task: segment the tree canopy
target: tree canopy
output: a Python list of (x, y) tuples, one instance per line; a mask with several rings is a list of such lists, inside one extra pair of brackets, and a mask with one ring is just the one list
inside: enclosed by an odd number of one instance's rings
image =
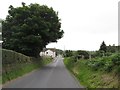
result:
[(78, 56), (78, 58), (82, 58), (82, 54), (84, 57), (84, 59), (89, 59), (89, 53), (86, 51), (82, 50), (78, 50), (77, 52)]
[(39, 53), (48, 43), (53, 42), (57, 42), (58, 39), (62, 38), (64, 32), (61, 29), (61, 24), (60, 20), (58, 16), (58, 12), (54, 11), (52, 7), (50, 9), (48, 6), (44, 5), (35, 4), (31, 4), (27, 6), (23, 1), (21, 7), (18, 7), (14, 8), (11, 4), (9, 7), (9, 12), (8, 10), (9, 15), (5, 18), (7, 19), (2, 22), (3, 36), (3, 48), (10, 49), (11, 49), (18, 52), (22, 53), (29, 56), (35, 56), (35, 57), (39, 55)]
[(65, 50), (64, 55), (66, 57), (71, 57), (73, 55), (73, 51), (71, 50)]
[(106, 52), (107, 51), (107, 47), (104, 41), (103, 41), (101, 45), (99, 50), (102, 51)]

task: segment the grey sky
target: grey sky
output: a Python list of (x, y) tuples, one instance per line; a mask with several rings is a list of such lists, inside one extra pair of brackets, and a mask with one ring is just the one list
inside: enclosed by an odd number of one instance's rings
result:
[[(63, 38), (57, 41), (59, 42), (56, 43), (52, 43), (47, 46), (52, 48), (53, 47), (61, 49), (65, 49), (78, 50), (98, 50), (101, 43), (102, 43), (103, 39), (107, 45), (112, 44), (110, 45), (116, 44), (114, 45), (118, 45), (118, 1), (120, 0), (25, 0), (24, 1), (27, 5), (31, 3), (38, 3), (42, 5), (45, 4), (50, 7), (53, 7), (54, 10), (59, 12), (59, 16), (61, 19), (62, 26), (61, 29), (63, 29), (65, 33)], [(0, 18), (4, 19), (6, 17), (9, 5), (17, 6), (21, 6), (21, 3), (23, 0), (2, 0), (0, 4), (0, 9), (1, 15), (0, 13)]]

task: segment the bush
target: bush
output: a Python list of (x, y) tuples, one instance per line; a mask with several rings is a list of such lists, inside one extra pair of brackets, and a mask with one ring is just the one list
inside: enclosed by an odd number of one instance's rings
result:
[(97, 70), (101, 70), (106, 72), (110, 72), (115, 70), (116, 73), (119, 73), (120, 71), (120, 66), (119, 68), (120, 64), (120, 53), (116, 53), (118, 54), (113, 54), (113, 55), (100, 58), (92, 58), (92, 60), (86, 62), (85, 64), (89, 67), (96, 71)]
[(32, 59), (31, 58), (20, 53), (15, 52), (15, 51), (3, 49), (2, 52), (2, 62), (3, 66), (7, 64), (11, 64), (20, 63), (30, 63)]
[(113, 57), (112, 60), (112, 61), (114, 65), (118, 65), (119, 67), (120, 63), (120, 53), (119, 53)]
[(119, 65), (116, 71), (116, 72), (120, 77), (120, 67)]
[(78, 58), (82, 58), (83, 55), (84, 57), (84, 59), (89, 59), (89, 53), (87, 51), (79, 50), (77, 51), (78, 57)]
[(113, 67), (112, 65), (107, 65), (109, 66), (105, 66), (104, 70), (105, 68), (105, 71), (109, 72), (112, 71)]
[(66, 50), (64, 53), (65, 58), (66, 57), (70, 57), (73, 56), (73, 51), (69, 50)]

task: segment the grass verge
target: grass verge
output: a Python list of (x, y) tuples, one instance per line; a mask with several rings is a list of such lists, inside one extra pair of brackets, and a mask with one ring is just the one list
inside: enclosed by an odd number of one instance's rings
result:
[[(14, 64), (9, 66), (4, 66), (6, 67), (3, 69), (7, 69), (2, 75), (2, 84), (5, 84), (6, 82), (16, 78), (23, 75), (28, 73), (36, 69), (40, 68), (45, 65), (51, 62), (52, 60), (52, 58), (47, 58), (49, 57), (45, 58), (41, 58), (43, 59), (39, 58), (31, 58), (32, 60), (32, 62), (26, 63), (18, 63)], [(8, 69), (10, 66), (11, 69), (10, 70)], [(13, 69), (12, 67), (14, 65)], [(0, 78), (1, 80), (1, 76)]]
[(111, 72), (112, 73), (106, 73), (102, 71), (98, 70), (96, 71), (92, 69), (86, 65), (87, 60), (80, 60), (76, 62), (74, 62), (74, 60), (69, 57), (70, 58), (65, 58), (64, 61), (65, 64), (68, 69), (69, 70), (76, 76), (79, 81), (81, 85), (85, 86), (87, 88), (117, 88), (119, 87), (119, 83), (118, 78), (115, 74)]
[(0, 74), (0, 84), (2, 84), (2, 76)]

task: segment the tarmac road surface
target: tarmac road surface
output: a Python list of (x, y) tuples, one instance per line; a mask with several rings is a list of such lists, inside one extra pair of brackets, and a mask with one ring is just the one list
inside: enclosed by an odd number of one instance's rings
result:
[(19, 78), (8, 83), (3, 86), (3, 88), (84, 88), (78, 84), (80, 83), (74, 78), (74, 77), (66, 68), (63, 62), (63, 58), (61, 57), (56, 57), (54, 61), (51, 63), (47, 65), (40, 69), (34, 71), (26, 75)]

